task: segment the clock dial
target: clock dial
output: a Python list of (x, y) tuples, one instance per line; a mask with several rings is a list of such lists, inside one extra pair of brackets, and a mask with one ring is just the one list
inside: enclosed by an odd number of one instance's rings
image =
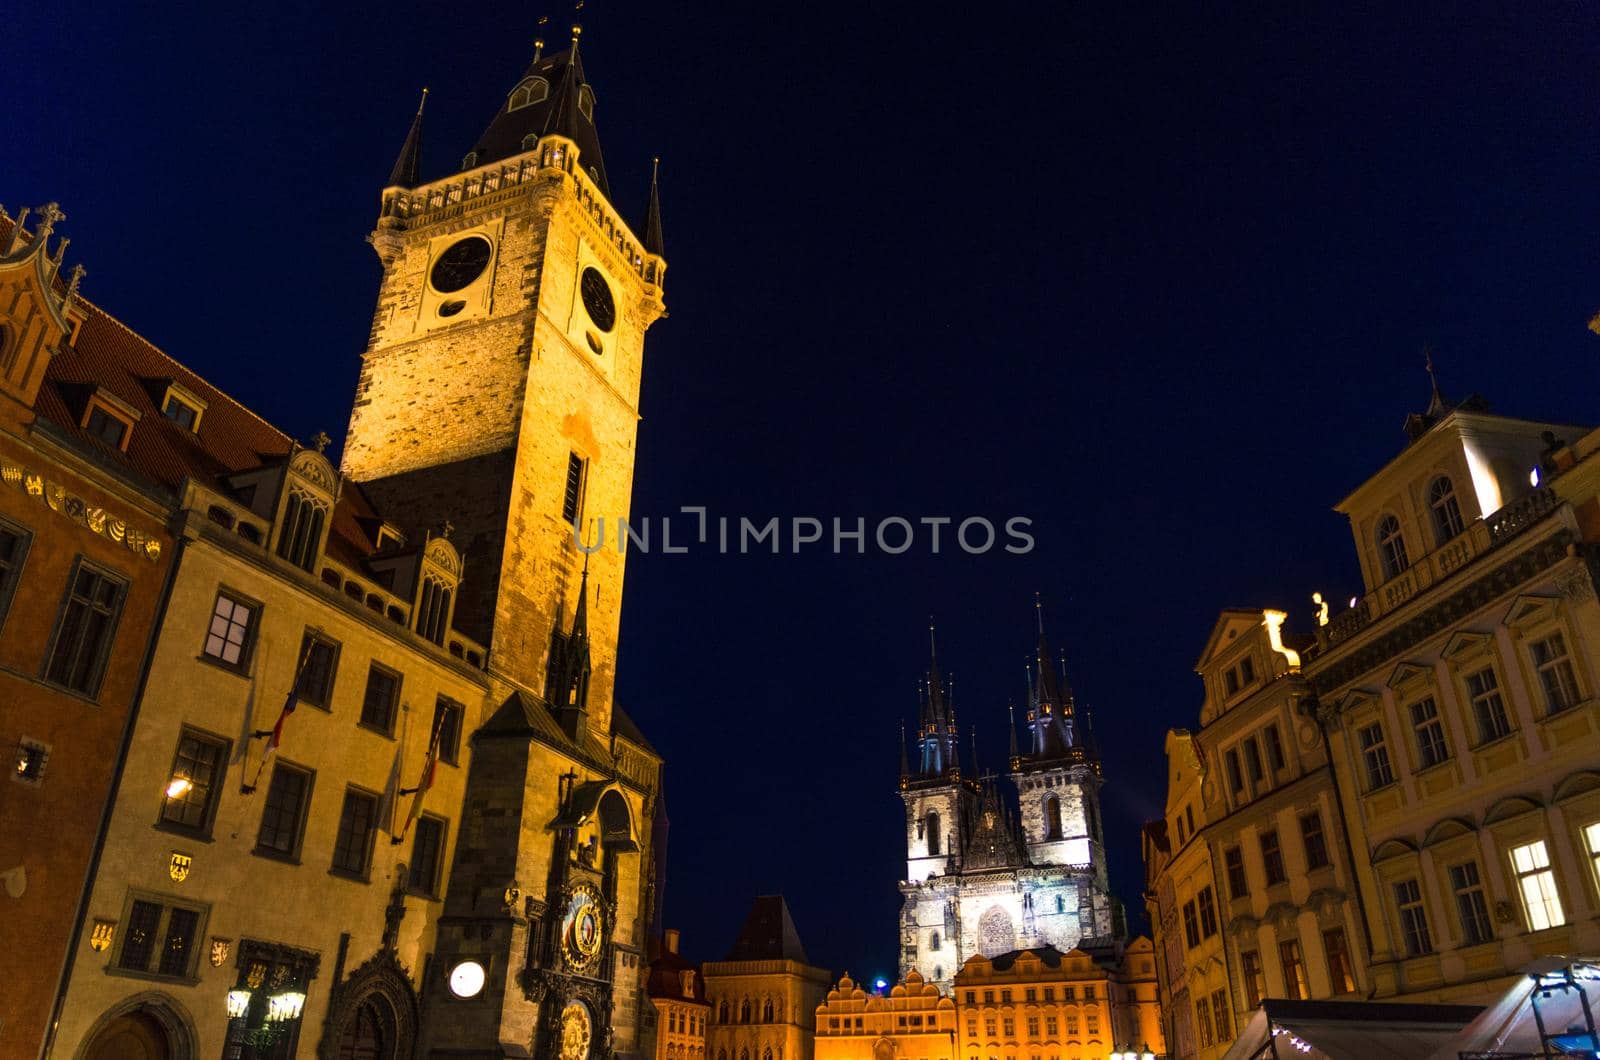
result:
[(481, 237), (473, 236), (458, 241), (445, 250), (435, 261), (430, 273), (430, 281), (434, 289), (442, 293), (450, 293), (463, 289), (479, 277), (488, 265), (492, 252), (490, 243)]
[(606, 281), (599, 271), (591, 266), (584, 269), (580, 279), (580, 292), (586, 311), (596, 326), (603, 332), (609, 332), (614, 328), (616, 321), (616, 308), (614, 298)]
[(459, 963), (450, 971), (449, 984), (452, 993), (462, 999), (474, 997), (482, 991), (486, 979), (484, 967), (476, 961), (467, 960)]
[(586, 1060), (593, 1035), (593, 1025), (587, 1007), (580, 1001), (575, 1000), (568, 1004), (562, 1012), (560, 1019), (561, 1034), (560, 1043), (560, 1060)]
[(568, 963), (577, 968), (584, 968), (593, 961), (600, 949), (602, 929), (602, 912), (595, 895), (586, 888), (575, 892), (568, 901), (562, 927), (562, 937)]

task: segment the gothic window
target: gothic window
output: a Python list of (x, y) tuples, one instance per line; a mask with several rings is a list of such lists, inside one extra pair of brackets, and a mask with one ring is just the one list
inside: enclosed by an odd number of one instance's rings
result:
[(594, 95), (588, 85), (584, 85), (580, 88), (578, 100), (578, 107), (583, 116), (592, 123), (593, 119)]
[(567, 523), (576, 524), (579, 518), (586, 467), (586, 461), (576, 453), (570, 453), (562, 504), (562, 518)]
[(277, 545), (277, 555), (305, 570), (313, 570), (322, 534), (326, 514), (323, 506), (313, 501), (310, 495), (297, 490), (291, 490), (285, 508)]
[(1006, 953), (1015, 948), (1015, 931), (1010, 916), (998, 906), (993, 906), (980, 917), (978, 936), (978, 948), (985, 956), (992, 957)]
[(726, 1025), (729, 1021), (729, 1007), (727, 1001), (723, 999), (720, 1003), (718, 1011), (718, 1022)]
[(1047, 795), (1044, 800), (1044, 815), (1046, 830), (1046, 839), (1062, 839), (1062, 825), (1060, 803), (1059, 797), (1053, 795)]
[(930, 937), (929, 946), (929, 951), (939, 951), (942, 946), (942, 940), (939, 932), (935, 931)]
[(544, 78), (534, 77), (525, 80), (514, 89), (510, 96), (507, 108), (508, 112), (517, 110), (530, 105), (544, 101), (549, 95), (549, 84)]
[(1448, 476), (1438, 476), (1429, 486), (1429, 502), (1432, 513), (1437, 545), (1442, 545), (1463, 532), (1464, 523), (1452, 481)]
[(1064, 897), (1060, 895), (1056, 895), (1056, 911), (1059, 915), (1065, 912), (1065, 904)]
[(1392, 515), (1385, 515), (1379, 520), (1376, 531), (1376, 539), (1385, 580), (1395, 578), (1409, 567), (1408, 555), (1398, 519)]
[(762, 1023), (770, 1023), (774, 1022), (773, 1015), (774, 1013), (772, 1001), (770, 999), (764, 1002), (762, 1013)]
[(927, 847), (929, 855), (940, 855), (940, 817), (938, 813), (930, 811), (926, 816), (925, 825), (927, 840)]
[(749, 1000), (746, 1000), (741, 1003), (740, 1012), (740, 1023), (747, 1024), (751, 1022), (752, 1014), (752, 1007)]
[(1095, 840), (1100, 840), (1100, 824), (1094, 803), (1086, 798), (1084, 802), (1084, 810), (1088, 828), (1089, 838)]
[(416, 627), (419, 634), (435, 644), (443, 644), (448, 621), (452, 594), (451, 589), (440, 580), (428, 576), (424, 582), (418, 609)]

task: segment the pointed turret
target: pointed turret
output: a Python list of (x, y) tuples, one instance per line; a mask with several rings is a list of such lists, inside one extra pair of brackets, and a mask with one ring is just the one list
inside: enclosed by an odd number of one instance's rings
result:
[(1053, 662), (1042, 619), (1042, 602), (1036, 593), (1037, 643), (1035, 653), (1029, 665), (1030, 698), (1027, 721), (1030, 736), (1027, 754), (1020, 757), (1035, 760), (1053, 760), (1083, 753), (1085, 749), (1078, 728), (1074, 696), (1067, 680), (1064, 659)]
[(601, 149), (594, 122), (594, 93), (584, 76), (578, 45), (582, 27), (574, 26), (570, 50), (552, 55), (544, 55), (541, 44), (536, 48), (534, 59), (477, 142), (468, 159), (474, 165), (483, 165), (532, 150), (541, 137), (552, 135), (562, 136), (578, 145), (580, 165), (609, 199), (610, 193)]
[(659, 196), (659, 172), (660, 158), (653, 158), (652, 175), (644, 225), (643, 240), (644, 249), (648, 252), (660, 256), (664, 255)]
[(959, 778), (958, 734), (953, 709), (938, 665), (934, 624), (930, 620), (930, 667), (922, 690), (920, 720), (918, 736), (919, 754), (918, 775), (923, 778), (946, 777)]
[(391, 172), (387, 187), (414, 187), (420, 182), (422, 133), (424, 109), (429, 90), (424, 86), (416, 114)]
[(552, 633), (546, 677), (545, 700), (564, 730), (575, 740), (586, 724), (591, 666), (590, 646), (587, 628), (587, 587), (588, 569), (586, 556), (573, 623), (569, 632), (562, 634), (559, 609)]

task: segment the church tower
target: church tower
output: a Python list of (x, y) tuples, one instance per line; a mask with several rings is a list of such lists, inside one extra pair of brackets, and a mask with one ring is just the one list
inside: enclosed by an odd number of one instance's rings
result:
[(1011, 775), (1018, 793), (1023, 836), (1030, 863), (1090, 866), (1102, 890), (1107, 884), (1099, 808), (1100, 765), (1086, 721), (1080, 718), (1063, 661), (1053, 661), (1044, 630), (1041, 602), (1036, 598), (1037, 645), (1029, 670), (1028, 706), (1025, 718), (1025, 749), (1015, 745), (1015, 728), (1010, 763)]
[(930, 622), (930, 667), (920, 691), (919, 723), (915, 740), (916, 768), (912, 770), (902, 757), (901, 793), (906, 806), (907, 850), (907, 881), (919, 884), (930, 877), (949, 874), (959, 869), (962, 841), (975, 797), (972, 781), (963, 778), (959, 753), (959, 733), (950, 696), (938, 667), (934, 630)]
[(452, 177), (420, 183), (423, 114), (420, 108), (386, 188), (372, 241), (384, 270), (343, 455), (343, 467), (408, 541), (420, 541), (440, 512), (447, 514), (471, 572), (453, 606), (454, 625), (488, 645), (490, 673), (536, 695), (551, 685), (551, 666), (571, 666), (562, 617), (578, 613), (584, 557), (575, 536), (598, 547), (589, 562), (582, 719), (602, 740), (609, 731), (625, 557), (615, 548), (615, 520), (629, 516), (644, 334), (664, 310), (660, 213), (654, 186), (637, 236), (613, 201), (595, 124), (596, 96), (583, 72), (576, 26), (569, 50), (545, 56), (541, 41), (531, 62)]

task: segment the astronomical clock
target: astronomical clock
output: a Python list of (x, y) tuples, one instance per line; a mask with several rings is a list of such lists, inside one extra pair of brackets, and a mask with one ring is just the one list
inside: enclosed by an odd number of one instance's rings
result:
[(523, 983), (530, 999), (542, 1003), (535, 1055), (566, 1060), (590, 1060), (611, 1055), (612, 960), (611, 945), (615, 927), (618, 844), (604, 835), (605, 802), (621, 797), (607, 781), (570, 785), (561, 812), (552, 823), (554, 846), (545, 915), (540, 920)]

